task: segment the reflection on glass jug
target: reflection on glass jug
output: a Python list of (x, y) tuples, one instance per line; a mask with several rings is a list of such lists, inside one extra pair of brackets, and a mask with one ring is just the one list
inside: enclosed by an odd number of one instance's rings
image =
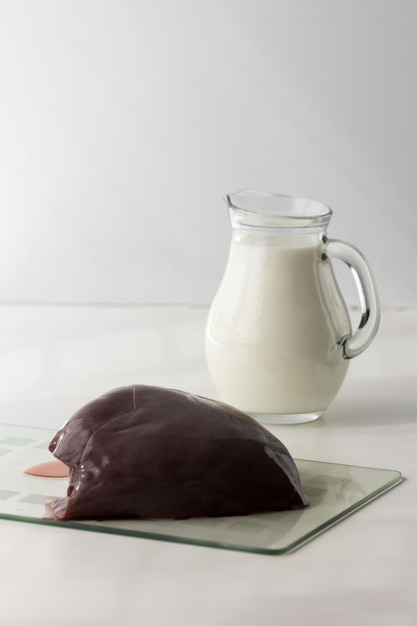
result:
[[(351, 358), (356, 357), (370, 344), (378, 329), (380, 313), (377, 292), (369, 265), (359, 250), (348, 243), (327, 238), (326, 230), (332, 215), (331, 209), (315, 201), (249, 190), (226, 196), (232, 227), (231, 247), (224, 275), (208, 315), (205, 340), (206, 356), (210, 373), (222, 400), (248, 413), (263, 423), (299, 423), (316, 419), (327, 409), (341, 387)], [(348, 311), (336, 281), (331, 258), (342, 259), (352, 270), (358, 288), (362, 315), (358, 328), (353, 333)]]

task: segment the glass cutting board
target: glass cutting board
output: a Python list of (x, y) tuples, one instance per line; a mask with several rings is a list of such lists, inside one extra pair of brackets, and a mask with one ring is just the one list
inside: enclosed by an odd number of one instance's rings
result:
[(234, 550), (268, 554), (285, 554), (298, 548), (398, 484), (404, 479), (399, 471), (344, 465), (308, 460), (295, 459), (300, 474), (303, 491), (310, 498), (310, 505), (306, 509), (252, 515), (217, 518), (196, 518), (184, 520), (118, 520), (102, 521), (58, 522), (45, 517), (45, 502), (54, 497), (63, 497), (66, 493), (68, 478), (53, 479), (28, 476), (22, 472), (31, 466), (55, 459), (47, 448), (56, 431), (46, 429), (0, 424), (0, 519), (3, 519), (115, 534), (208, 546)]

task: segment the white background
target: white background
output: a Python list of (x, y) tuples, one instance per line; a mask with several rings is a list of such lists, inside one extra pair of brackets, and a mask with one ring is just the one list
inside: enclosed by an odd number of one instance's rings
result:
[(64, 0), (0, 0), (0, 301), (65, 302), (209, 303), (212, 299), (226, 262), (230, 233), (223, 195), (245, 187), (314, 198), (331, 206), (335, 211), (328, 235), (350, 241), (363, 250), (373, 266), (383, 307), (417, 307), (416, 271), (417, 263), (417, 119), (417, 2), (413, 0)]

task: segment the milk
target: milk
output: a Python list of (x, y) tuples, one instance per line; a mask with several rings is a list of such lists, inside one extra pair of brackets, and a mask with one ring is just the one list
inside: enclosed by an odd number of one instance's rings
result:
[(206, 354), (208, 366), (217, 390), (224, 401), (250, 413), (283, 414), (319, 414), (327, 408), (341, 386), (349, 363), (343, 356), (342, 342), (351, 332), (349, 317), (335, 281), (330, 261), (323, 254), (323, 245), (318, 234), (269, 236), (266, 232), (262, 233), (242, 229), (234, 232), (227, 267), (221, 284), (210, 309), (206, 330)]

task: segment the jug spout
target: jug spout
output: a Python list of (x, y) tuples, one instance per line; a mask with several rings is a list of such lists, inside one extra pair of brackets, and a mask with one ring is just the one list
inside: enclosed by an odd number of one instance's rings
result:
[(229, 210), (232, 225), (240, 225), (268, 228), (315, 228), (327, 226), (332, 216), (332, 210), (327, 206), (313, 200), (259, 191), (252, 189), (244, 189), (225, 196), (225, 202)]

